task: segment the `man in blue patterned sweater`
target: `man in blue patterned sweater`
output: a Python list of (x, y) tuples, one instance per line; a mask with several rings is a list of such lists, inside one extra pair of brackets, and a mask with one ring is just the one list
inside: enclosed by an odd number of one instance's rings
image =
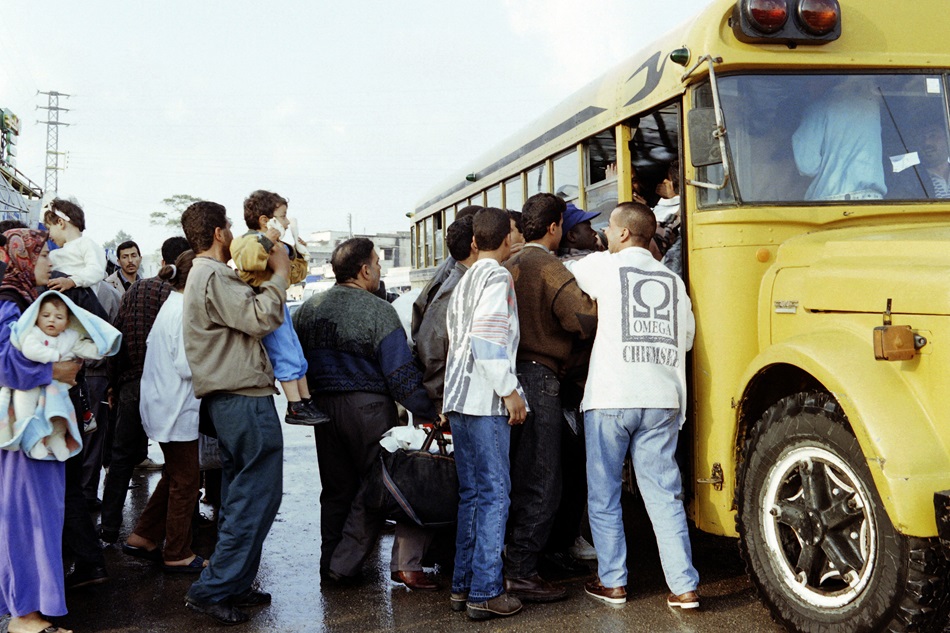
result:
[[(295, 314), (294, 324), (309, 366), (307, 378), (319, 406), (330, 415), (330, 423), (314, 427), (321, 482), (321, 575), (332, 580), (341, 580), (331, 569), (333, 554), (343, 537), (343, 527), (351, 510), (360, 511), (353, 503), (363, 479), (378, 460), (381, 435), (397, 423), (396, 401), (400, 403), (416, 416), (430, 422), (439, 417), (422, 384), (422, 372), (412, 354), (396, 311), (390, 304), (373, 294), (379, 287), (381, 268), (372, 240), (352, 237), (338, 245), (332, 254), (331, 263), (337, 282), (331, 289), (308, 300)], [(417, 588), (427, 588), (420, 561), (427, 536), (417, 526), (400, 523), (397, 527), (393, 578)]]

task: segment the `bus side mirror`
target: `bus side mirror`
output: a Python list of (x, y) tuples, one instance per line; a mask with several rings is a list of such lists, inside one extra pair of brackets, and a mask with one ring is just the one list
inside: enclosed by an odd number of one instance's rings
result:
[(717, 122), (714, 108), (695, 108), (687, 112), (687, 120), (690, 142), (691, 163), (695, 167), (709, 166), (722, 163), (722, 153), (719, 135), (719, 127)]

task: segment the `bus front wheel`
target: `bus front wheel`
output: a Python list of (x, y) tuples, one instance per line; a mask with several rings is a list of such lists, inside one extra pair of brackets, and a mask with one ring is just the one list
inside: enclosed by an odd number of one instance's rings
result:
[(928, 631), (945, 604), (947, 563), (935, 540), (903, 537), (893, 528), (873, 483), (867, 463), (838, 403), (826, 393), (809, 392), (790, 395), (769, 408), (757, 423), (745, 447), (737, 491), (740, 550), (757, 591), (776, 619), (793, 631)]

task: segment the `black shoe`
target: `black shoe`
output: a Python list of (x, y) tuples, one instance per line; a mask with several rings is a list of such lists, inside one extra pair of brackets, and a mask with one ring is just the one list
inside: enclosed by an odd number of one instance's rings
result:
[(353, 576), (345, 576), (331, 570), (323, 570), (320, 572), (321, 580), (321, 584), (331, 587), (340, 587), (338, 588), (357, 586), (363, 582), (363, 577), (361, 573)]
[(97, 530), (98, 534), (98, 538), (105, 543), (114, 544), (119, 540), (119, 534), (118, 530), (109, 529), (104, 527), (100, 525)]
[(228, 603), (227, 601), (219, 603), (212, 603), (200, 602), (187, 596), (185, 598), (185, 606), (193, 611), (207, 615), (220, 623), (227, 625), (235, 625), (248, 621), (251, 617), (246, 613), (241, 611)]
[(242, 608), (248, 608), (269, 605), (272, 601), (272, 597), (270, 593), (258, 591), (259, 590), (251, 589), (237, 596), (233, 596), (230, 600), (231, 606)]
[(100, 584), (108, 580), (109, 574), (104, 566), (77, 563), (71, 573), (66, 576), (65, 581), (65, 585), (66, 589), (76, 589), (82, 587)]
[(311, 424), (316, 425), (330, 422), (330, 416), (321, 410), (312, 399), (307, 399), (303, 401), (310, 411), (312, 419), (316, 420)]
[(285, 422), (294, 425), (302, 425), (313, 426), (329, 422), (329, 417), (314, 406), (311, 401), (288, 402), (287, 412), (285, 416)]
[(566, 588), (554, 585), (535, 574), (533, 577), (517, 579), (509, 578), (504, 578), (504, 587), (507, 594), (524, 602), (553, 602), (567, 598)]

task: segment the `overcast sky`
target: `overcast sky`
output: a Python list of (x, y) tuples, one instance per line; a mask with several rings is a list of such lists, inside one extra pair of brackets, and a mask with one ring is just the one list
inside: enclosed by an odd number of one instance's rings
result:
[(60, 119), (74, 124), (60, 130), (60, 150), (69, 152), (68, 168), (59, 175), (59, 195), (76, 197), (86, 211), (88, 234), (101, 243), (125, 229), (150, 252), (172, 233), (148, 225), (149, 212), (163, 209), (161, 199), (179, 193), (220, 201), (240, 223), (243, 197), (258, 187), (273, 190), (290, 199), (290, 216), (298, 216), (302, 232), (345, 228), (351, 212), (355, 231), (407, 230), (406, 214), (433, 186), (450, 175), (469, 173), (473, 160), (557, 104), (569, 94), (709, 4), (710, 0), (452, 0), (351, 0), (347, 2), (212, 0), (165, 0), (161, 3), (120, 0), (3, 0), (0, 43), (0, 107), (11, 108), (21, 119), (18, 168), (42, 186), (44, 182), (46, 126), (33, 123), (45, 117), (46, 97), (35, 92), (52, 90), (72, 94), (60, 104), (71, 109)]

